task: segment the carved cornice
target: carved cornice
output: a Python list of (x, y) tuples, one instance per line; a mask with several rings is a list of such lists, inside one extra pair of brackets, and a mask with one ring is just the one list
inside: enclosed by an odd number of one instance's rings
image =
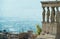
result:
[(42, 3), (42, 7), (60, 7), (60, 1), (42, 1), (44, 2), (40, 2)]

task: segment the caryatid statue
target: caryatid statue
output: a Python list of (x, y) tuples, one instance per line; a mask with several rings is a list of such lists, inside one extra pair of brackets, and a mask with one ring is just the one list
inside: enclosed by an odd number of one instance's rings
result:
[(55, 9), (56, 8), (52, 7), (51, 18), (51, 22), (55, 22)]
[(57, 6), (56, 9), (58, 13), (59, 11), (58, 7)]
[(60, 7), (56, 7), (57, 12), (56, 17), (56, 22), (59, 22), (59, 15), (58, 17), (59, 13), (59, 9), (58, 8)]
[(47, 22), (49, 22), (49, 20), (50, 12), (49, 7), (47, 7)]
[(45, 7), (43, 7), (43, 11), (42, 15), (43, 19), (43, 22), (45, 22)]

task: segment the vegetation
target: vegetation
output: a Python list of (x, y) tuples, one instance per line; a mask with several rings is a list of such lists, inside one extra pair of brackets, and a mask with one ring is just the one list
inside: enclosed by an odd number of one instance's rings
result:
[(40, 34), (42, 30), (40, 26), (38, 25), (36, 25), (37, 34), (40, 35)]

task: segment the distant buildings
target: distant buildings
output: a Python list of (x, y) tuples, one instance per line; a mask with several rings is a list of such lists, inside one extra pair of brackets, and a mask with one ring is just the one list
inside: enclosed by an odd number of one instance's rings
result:
[(0, 31), (0, 39), (8, 39), (7, 34), (9, 34), (5, 31), (7, 30), (2, 30), (4, 31)]

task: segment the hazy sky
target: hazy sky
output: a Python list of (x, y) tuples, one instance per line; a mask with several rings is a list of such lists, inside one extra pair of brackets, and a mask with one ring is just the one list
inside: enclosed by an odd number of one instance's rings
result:
[(42, 14), (42, 9), (40, 1), (47, 1), (45, 0), (0, 0), (0, 17), (17, 17), (22, 19), (22, 18), (26, 19), (25, 18), (29, 19), (33, 18), (34, 19), (41, 19), (42, 17), (41, 12)]

